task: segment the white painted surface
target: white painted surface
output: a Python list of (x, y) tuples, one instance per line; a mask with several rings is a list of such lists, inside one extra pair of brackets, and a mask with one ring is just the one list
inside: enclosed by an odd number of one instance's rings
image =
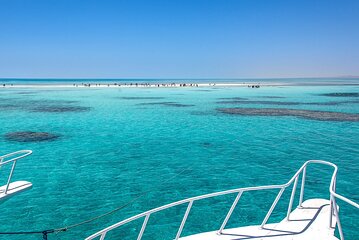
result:
[[(321, 199), (310, 199), (303, 202), (303, 208), (296, 208), (290, 215), (289, 222), (285, 219), (278, 223), (270, 224), (266, 224), (263, 229), (260, 229), (259, 225), (228, 229), (223, 230), (222, 234), (218, 235), (217, 231), (202, 233), (180, 238), (182, 240), (242, 240), (246, 239), (267, 240), (338, 240), (334, 235), (334, 228), (329, 228), (329, 220), (330, 211), (329, 200)], [(335, 228), (336, 221), (333, 215), (333, 225)]]
[(0, 187), (0, 201), (2, 201), (19, 193), (26, 190), (31, 188), (32, 187), (32, 183), (31, 182), (23, 181), (16, 181), (10, 183), (9, 186), (7, 193), (5, 194), (6, 185)]

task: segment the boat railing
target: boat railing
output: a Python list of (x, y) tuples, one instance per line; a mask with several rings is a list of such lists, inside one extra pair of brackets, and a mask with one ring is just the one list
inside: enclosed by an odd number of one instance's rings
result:
[(15, 168), (18, 160), (32, 154), (32, 151), (30, 150), (22, 150), (18, 151), (1, 156), (0, 157), (0, 170), (1, 168), (1, 167), (7, 164), (11, 164), (12, 163), (11, 169), (9, 175), (7, 179), (7, 183), (3, 192), (0, 192), (1, 193), (5, 195), (7, 194)]
[(343, 232), (339, 217), (338, 208), (336, 201), (337, 198), (357, 208), (359, 208), (358, 204), (336, 193), (336, 185), (337, 167), (335, 164), (321, 160), (309, 160), (302, 165), (302, 166), (287, 183), (280, 185), (268, 185), (264, 186), (240, 188), (224, 191), (207, 194), (189, 198), (158, 207), (147, 211), (126, 219), (110, 226), (86, 238), (85, 240), (91, 240), (100, 237), (100, 240), (104, 240), (108, 232), (112, 230), (135, 220), (142, 218), (144, 218), (142, 226), (137, 236), (137, 240), (141, 239), (143, 235), (150, 217), (153, 214), (160, 211), (183, 204), (187, 204), (187, 207), (176, 235), (174, 239), (179, 239), (188, 217), (194, 202), (197, 201), (214, 197), (231, 194), (237, 194), (227, 214), (218, 231), (218, 234), (222, 234), (222, 232), (225, 228), (233, 212), (237, 205), (239, 200), (244, 192), (275, 189), (278, 189), (279, 191), (263, 220), (260, 226), (262, 229), (269, 219), (284, 191), (287, 188), (293, 183), (293, 187), (289, 201), (286, 218), (289, 220), (297, 187), (299, 177), (302, 175), (298, 207), (301, 208), (304, 198), (304, 192), (307, 166), (311, 164), (321, 164), (330, 166), (334, 168), (329, 188), (330, 200), (330, 206), (329, 227), (333, 228), (332, 214), (336, 217), (340, 239), (344, 240)]

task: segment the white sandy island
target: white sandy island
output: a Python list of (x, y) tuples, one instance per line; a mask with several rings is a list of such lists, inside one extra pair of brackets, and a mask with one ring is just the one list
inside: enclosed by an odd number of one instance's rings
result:
[(66, 83), (60, 84), (40, 83), (36, 84), (32, 83), (27, 84), (21, 83), (22, 84), (16, 83), (4, 83), (0, 85), (0, 88), (180, 88), (213, 87), (243, 87), (258, 88), (264, 86), (279, 86), (290, 85), (290, 84), (267, 82), (269, 83), (252, 83), (254, 82), (248, 83), (139, 83), (133, 82), (131, 83)]

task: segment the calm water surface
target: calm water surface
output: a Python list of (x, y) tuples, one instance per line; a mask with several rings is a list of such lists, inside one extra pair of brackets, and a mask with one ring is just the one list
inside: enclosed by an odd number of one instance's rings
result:
[[(239, 88), (121, 89), (0, 89), (0, 155), (21, 149), (33, 149), (33, 155), (18, 162), (14, 179), (31, 181), (34, 188), (1, 204), (0, 231), (40, 230), (68, 226), (106, 212), (126, 203), (146, 190), (150, 192), (115, 214), (56, 235), (50, 235), (50, 239), (82, 239), (109, 225), (137, 213), (174, 201), (201, 194), (233, 188), (271, 184), (283, 184), (307, 159), (321, 159), (331, 161), (339, 166), (337, 192), (359, 202), (359, 122), (339, 121), (322, 121), (291, 116), (283, 117), (226, 115), (215, 110), (221, 107), (287, 108), (352, 113), (359, 113), (359, 97), (332, 97), (319, 95), (325, 93), (342, 92), (359, 93), (358, 86), (297, 87), (264, 87), (259, 89)], [(218, 228), (235, 196), (231, 196), (195, 203), (183, 233), (185, 235), (195, 232), (213, 230)], [(260, 224), (277, 192), (244, 193), (228, 227), (249, 224)], [(182, 206), (151, 217), (143, 239), (173, 239), (186, 207)], [(306, 197), (328, 197), (328, 183), (331, 169), (313, 167), (308, 170)], [(59, 138), (51, 142), (23, 143), (6, 140), (5, 134), (17, 131), (38, 131), (59, 134)], [(358, 239), (358, 211), (339, 201), (341, 208), (342, 221), (347, 239)], [(110, 233), (116, 239), (133, 239), (139, 231), (142, 220)], [(271, 221), (282, 220), (290, 192), (286, 192)], [(250, 104), (236, 103), (218, 103), (222, 101), (231, 101), (233, 97), (241, 97), (254, 102)], [(0, 239), (42, 239), (40, 236), (0, 236)], [(277, 102), (333, 103), (328, 105), (318, 104), (279, 105)], [(2, 168), (0, 177), (3, 182), (7, 168)], [(269, 104), (262, 101), (275, 101)]]

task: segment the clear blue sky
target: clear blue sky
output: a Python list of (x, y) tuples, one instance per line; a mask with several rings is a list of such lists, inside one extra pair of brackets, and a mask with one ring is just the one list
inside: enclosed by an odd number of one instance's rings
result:
[(359, 0), (149, 0), (145, 1), (125, 0), (0, 0), (0, 78), (48, 78), (207, 78), (288, 77), (359, 75)]

